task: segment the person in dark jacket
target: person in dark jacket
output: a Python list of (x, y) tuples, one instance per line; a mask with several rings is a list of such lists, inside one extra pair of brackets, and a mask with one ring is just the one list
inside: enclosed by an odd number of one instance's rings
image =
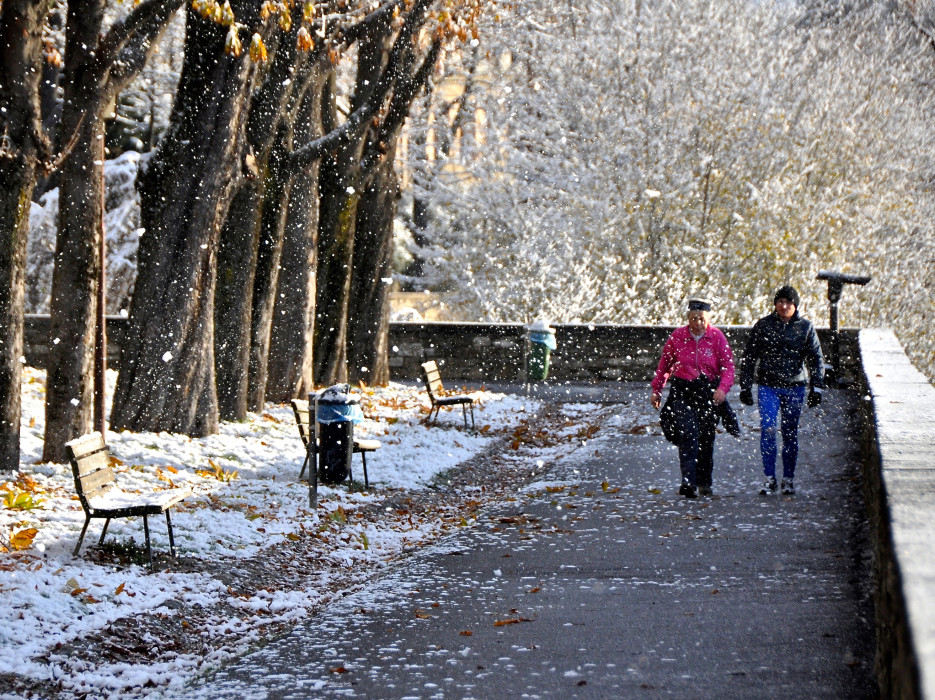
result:
[(776, 444), (777, 422), (782, 436), (782, 459), (783, 467), (781, 490), (783, 494), (795, 494), (794, 478), (798, 452), (798, 425), (808, 386), (807, 403), (810, 408), (820, 405), (824, 383), (824, 360), (814, 325), (799, 314), (799, 295), (791, 285), (780, 287), (774, 297), (774, 311), (754, 325), (743, 353), (740, 375), (740, 402), (753, 406), (752, 386), (755, 380), (758, 386), (757, 398), (761, 428), (760, 448), (766, 481), (759, 494), (772, 495), (780, 488), (776, 480)]

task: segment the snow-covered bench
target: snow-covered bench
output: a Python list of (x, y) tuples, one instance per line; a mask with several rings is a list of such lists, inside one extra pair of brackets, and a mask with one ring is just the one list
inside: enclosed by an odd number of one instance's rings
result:
[(103, 436), (98, 432), (93, 432), (65, 444), (72, 468), (77, 495), (85, 513), (85, 522), (73, 554), (77, 556), (91, 518), (106, 518), (99, 544), (103, 543), (110, 521), (114, 518), (143, 516), (146, 553), (150, 564), (152, 564), (152, 554), (147, 516), (165, 513), (169, 539), (171, 557), (175, 558), (174, 540), (169, 511), (171, 507), (192, 493), (188, 488), (179, 488), (145, 494), (132, 493), (121, 490), (117, 485), (109, 454)]
[(434, 411), (436, 423), (440, 408), (452, 406), (461, 405), (464, 419), (465, 428), (467, 428), (467, 410), (470, 406), (472, 430), (475, 428), (474, 419), (474, 398), (466, 395), (447, 395), (436, 362), (432, 360), (421, 364), (423, 378), (431, 404), (428, 420), (431, 420)]

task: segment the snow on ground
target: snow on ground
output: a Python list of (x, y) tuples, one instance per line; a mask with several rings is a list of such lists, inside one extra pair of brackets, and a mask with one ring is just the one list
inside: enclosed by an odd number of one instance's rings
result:
[[(461, 411), (443, 411), (438, 426), (425, 425), (428, 401), (417, 387), (393, 385), (385, 389), (354, 390), (366, 417), (354, 434), (379, 439), (383, 446), (368, 461), (371, 491), (319, 485), (320, 508), (310, 510), (307, 485), (297, 479), (304, 455), (290, 407), (274, 405), (240, 423), (223, 423), (219, 434), (201, 439), (169, 434), (107, 432), (119, 484), (127, 491), (148, 491), (187, 486), (195, 492), (171, 511), (176, 546), (182, 556), (205, 559), (248, 558), (266, 548), (309, 531), (328, 537), (327, 557), (346, 570), (356, 563), (385, 562), (402, 551), (431, 538), (430, 525), (418, 522), (409, 529), (348, 518), (347, 514), (364, 505), (379, 503), (390, 494), (430, 487), (434, 478), (479, 454), (498, 432), (518, 426), (540, 407), (533, 399), (483, 391), (475, 392), (478, 432), (461, 430)], [(239, 596), (208, 574), (173, 571), (171, 567), (152, 571), (144, 564), (117, 565), (94, 563), (85, 551), (97, 544), (103, 521), (93, 520), (78, 557), (71, 556), (84, 520), (68, 465), (40, 463), (44, 425), (44, 372), (26, 367), (24, 377), (21, 469), (0, 485), (0, 617), (0, 672), (47, 680), (64, 679), (76, 695), (115, 696), (149, 687), (177, 687), (207, 664), (224, 660), (219, 650), (210, 658), (163, 654), (147, 665), (77, 663), (53, 651), (103, 629), (115, 620), (160, 609), (174, 601), (209, 608), (222, 602), (244, 612), (244, 618), (214, 620), (219, 635), (241, 626), (245, 645), (258, 637), (248, 614), (262, 608), (266, 622), (295, 620), (324, 600), (320, 591), (260, 591), (252, 596)], [(111, 521), (107, 542), (143, 544), (143, 524), (136, 518)], [(154, 551), (169, 550), (164, 518), (149, 519)], [(337, 517), (346, 523), (334, 537), (326, 526)], [(562, 447), (537, 451), (540, 466)], [(355, 477), (361, 478), (360, 457), (354, 456)]]

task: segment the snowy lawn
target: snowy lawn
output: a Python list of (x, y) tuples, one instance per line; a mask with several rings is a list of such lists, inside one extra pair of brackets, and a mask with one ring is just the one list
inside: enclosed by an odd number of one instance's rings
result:
[[(413, 517), (415, 509), (398, 506), (458, 473), (458, 468), (500, 441), (508, 455), (498, 469), (543, 464), (569, 450), (579, 436), (590, 434), (583, 418), (563, 416), (549, 438), (529, 434), (528, 422), (541, 407), (531, 399), (477, 390), (477, 433), (462, 430), (460, 411), (444, 411), (437, 426), (424, 424), (429, 404), (424, 391), (400, 385), (354, 391), (366, 416), (355, 433), (383, 444), (367, 461), (372, 489), (364, 491), (361, 484), (319, 487), (319, 508), (310, 510), (308, 486), (297, 479), (304, 455), (290, 407), (273, 405), (242, 423), (223, 423), (220, 434), (201, 439), (169, 434), (107, 433), (119, 485), (130, 492), (189, 487), (195, 492), (171, 511), (179, 564), (167, 559), (168, 539), (163, 517), (150, 517), (151, 536), (158, 563), (151, 571), (142, 559), (143, 531), (141, 518), (112, 520), (103, 549), (96, 548), (103, 520), (92, 520), (79, 557), (71, 556), (84, 520), (68, 465), (40, 463), (44, 420), (44, 372), (26, 367), (24, 379), (21, 470), (0, 483), (0, 616), (0, 678), (32, 679), (66, 697), (88, 694), (97, 697), (177, 693), (188, 679), (258, 641), (271, 625), (290, 623), (341, 592), (362, 584), (403, 552), (472, 522), (473, 509), (482, 505), (482, 497), (451, 513), (442, 505)], [(155, 638), (133, 661), (80, 657), (84, 641), (131, 617), (170, 617), (183, 609), (214, 611), (196, 623), (191, 617), (179, 621), (201, 640), (202, 653), (166, 652)], [(266, 551), (303, 544), (318, 568), (314, 587), (303, 583), (236, 591), (216, 572), (250, 561), (263, 563)], [(354, 477), (363, 478), (359, 455), (354, 455)]]

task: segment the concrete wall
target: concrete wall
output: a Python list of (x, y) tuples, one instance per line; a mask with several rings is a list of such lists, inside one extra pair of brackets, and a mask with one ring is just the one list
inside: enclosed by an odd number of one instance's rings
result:
[[(524, 360), (526, 328), (520, 324), (448, 323), (393, 323), (391, 327), (390, 357), (391, 375), (394, 380), (413, 380), (420, 377), (420, 363), (430, 358), (438, 361), (444, 379), (461, 382), (501, 381), (512, 382), (525, 380)], [(674, 326), (628, 326), (593, 324), (555, 324), (557, 349), (551, 353), (550, 381), (650, 381), (663, 344)], [(840, 344), (843, 368), (852, 375), (859, 371), (855, 329), (846, 329), (841, 332)], [(751, 328), (745, 326), (722, 327), (738, 359)], [(819, 328), (819, 335), (827, 356), (830, 350), (830, 331)]]
[[(525, 349), (526, 327), (521, 324), (462, 323), (444, 322), (428, 323), (390, 323), (390, 372), (394, 381), (413, 381), (421, 378), (420, 364), (428, 359), (437, 360), (444, 380), (454, 382), (525, 382)], [(551, 355), (549, 381), (649, 381), (658, 362), (662, 345), (674, 327), (658, 326), (627, 326), (600, 324), (555, 324), (557, 348)], [(47, 316), (32, 315), (26, 318), (26, 360), (31, 366), (44, 367), (49, 345)], [(108, 317), (107, 322), (109, 366), (116, 368), (119, 360), (119, 348), (126, 332), (127, 320), (119, 317)], [(856, 334), (852, 328), (840, 332), (843, 364), (851, 374), (858, 372)], [(744, 326), (722, 327), (738, 359), (750, 330)], [(830, 350), (830, 338), (828, 329), (818, 329), (827, 356)]]
[(866, 400), (864, 411), (865, 487), (875, 543), (877, 644), (877, 672), (883, 698), (935, 698), (935, 551), (932, 534), (935, 523), (935, 388), (911, 364), (895, 336), (889, 331), (862, 330), (858, 338), (863, 367), (862, 386)]

